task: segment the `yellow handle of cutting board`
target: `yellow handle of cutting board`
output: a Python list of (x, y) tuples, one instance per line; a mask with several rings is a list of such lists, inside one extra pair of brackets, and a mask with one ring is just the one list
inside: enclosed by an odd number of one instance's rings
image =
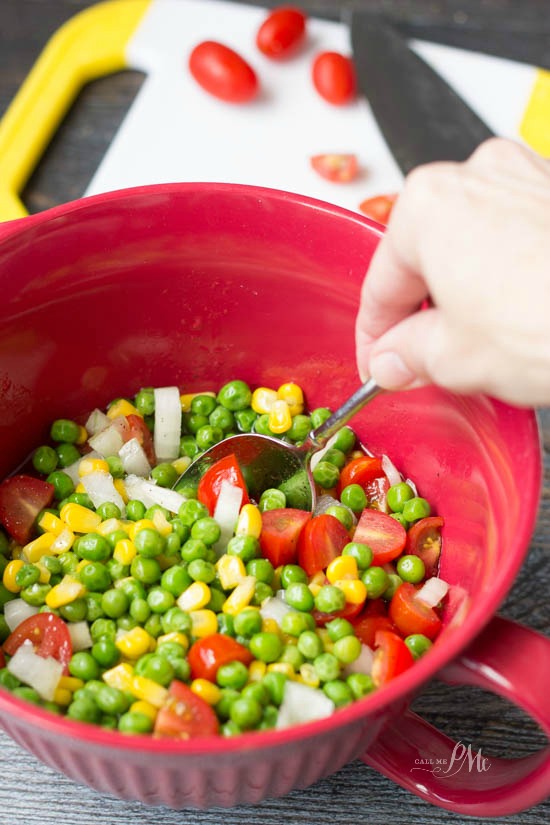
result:
[(544, 157), (550, 158), (550, 71), (538, 70), (534, 87), (529, 101), (526, 108), (520, 128), (520, 135), (529, 145)]
[(76, 15), (64, 24), (49, 41), (0, 122), (0, 220), (8, 220), (25, 216), (27, 212), (19, 196), (21, 191), (62, 119), (84, 85), (91, 80), (127, 68), (125, 53), (129, 41), (152, 0), (109, 0), (93, 6)]

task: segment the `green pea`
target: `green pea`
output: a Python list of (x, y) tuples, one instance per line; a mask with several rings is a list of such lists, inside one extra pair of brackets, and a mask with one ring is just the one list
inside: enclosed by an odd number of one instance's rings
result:
[(208, 556), (208, 548), (204, 542), (200, 540), (191, 538), (186, 541), (181, 548), (181, 556), (184, 562), (190, 563), (192, 561), (199, 559), (206, 560)]
[(118, 730), (123, 733), (130, 734), (146, 734), (151, 732), (153, 728), (153, 720), (146, 714), (134, 711), (129, 711), (121, 715), (118, 721)]
[(239, 691), (231, 688), (225, 688), (220, 691), (221, 695), (215, 706), (215, 709), (217, 714), (221, 720), (229, 719), (230, 714), (230, 708), (234, 701), (240, 697)]
[(49, 446), (45, 445), (36, 449), (33, 455), (32, 462), (34, 469), (41, 474), (48, 475), (54, 471), (58, 464), (58, 456), (55, 450)]
[(74, 545), (74, 551), (79, 558), (91, 561), (103, 561), (109, 558), (112, 554), (112, 548), (108, 540), (103, 536), (97, 533), (89, 533), (83, 535), (78, 538)]
[(106, 566), (100, 562), (91, 561), (79, 570), (78, 577), (81, 582), (87, 589), (92, 591), (103, 592), (109, 589), (112, 584), (112, 578)]
[(249, 407), (252, 397), (252, 393), (248, 385), (243, 380), (232, 380), (224, 385), (220, 390), (217, 397), (217, 402), (233, 412), (243, 410)]
[(162, 616), (161, 614), (153, 613), (147, 620), (144, 625), (144, 629), (155, 639), (163, 633)]
[(351, 542), (344, 546), (342, 551), (342, 555), (349, 555), (356, 559), (358, 569), (361, 571), (366, 570), (372, 564), (373, 556), (373, 551), (369, 546), (358, 542)]
[(239, 690), (248, 682), (248, 668), (241, 662), (237, 661), (233, 661), (222, 665), (217, 669), (216, 680), (217, 684), (221, 687)]
[(96, 512), (102, 520), (115, 519), (119, 519), (121, 516), (121, 511), (119, 507), (115, 503), (111, 502), (105, 502), (97, 507)]
[(236, 635), (234, 628), (234, 621), (233, 616), (229, 614), (219, 613), (217, 616), (218, 629), (220, 633), (233, 637)]
[(119, 586), (118, 582), (129, 577), (130, 570), (130, 566), (122, 564), (113, 558), (110, 558), (105, 563), (107, 568), (116, 586)]
[(398, 587), (402, 584), (403, 580), (401, 578), (398, 574), (390, 573), (388, 576), (389, 583), (382, 595), (385, 600), (390, 601)]
[(173, 679), (175, 675), (174, 669), (168, 658), (153, 653), (147, 660), (142, 672), (143, 676), (167, 687)]
[(154, 587), (149, 590), (147, 597), (147, 602), (153, 613), (161, 614), (164, 613), (175, 605), (175, 598), (173, 594), (161, 587)]
[(107, 456), (106, 459), (111, 476), (116, 479), (122, 478), (125, 476), (125, 472), (124, 467), (122, 461), (119, 456)]
[(270, 585), (273, 580), (274, 576), (274, 570), (273, 566), (269, 560), (261, 558), (253, 558), (246, 565), (246, 570), (247, 574), (255, 577), (258, 583), (259, 581)]
[(144, 599), (146, 596), (146, 590), (143, 582), (132, 576), (127, 576), (120, 579), (115, 583), (115, 587), (122, 590), (128, 598), (130, 602), (136, 599)]
[(98, 592), (89, 591), (83, 597), (86, 604), (86, 611), (85, 618), (88, 623), (91, 623), (97, 619), (102, 617), (105, 615), (101, 605), (102, 593)]
[(221, 735), (227, 738), (234, 736), (240, 735), (242, 732), (241, 728), (235, 723), (231, 720), (229, 720), (223, 724), (221, 728)]
[(230, 719), (239, 726), (241, 730), (249, 730), (255, 728), (261, 720), (263, 715), (263, 710), (262, 706), (256, 699), (243, 697), (241, 696), (232, 703), (230, 709)]
[(258, 727), (259, 730), (268, 730), (273, 729), (276, 727), (278, 716), (278, 709), (273, 705), (268, 705), (264, 710), (262, 721)]
[(209, 512), (207, 507), (203, 504), (195, 499), (187, 499), (181, 506), (178, 512), (178, 517), (182, 522), (190, 527), (198, 520), (202, 518), (209, 517)]
[(161, 621), (163, 633), (180, 632), (185, 634), (189, 634), (191, 630), (192, 624), (189, 614), (178, 607), (174, 606), (161, 616)]
[(88, 722), (97, 724), (101, 717), (101, 712), (96, 703), (92, 697), (85, 695), (73, 700), (67, 709), (67, 715), (71, 718), (80, 721)]
[(301, 583), (307, 583), (308, 579), (307, 573), (305, 571), (301, 566), (293, 564), (287, 564), (282, 568), (280, 576), (281, 580), (281, 584), (284, 589), (288, 588), (290, 584), (298, 582)]
[(402, 482), (389, 487), (387, 494), (387, 503), (391, 510), (395, 513), (404, 511), (402, 510), (406, 502), (414, 498), (414, 492), (408, 483)]
[(347, 507), (336, 505), (331, 505), (325, 510), (326, 514), (331, 515), (338, 519), (348, 532), (354, 526), (354, 518), (352, 513)]
[(250, 638), (261, 631), (262, 625), (262, 618), (258, 610), (247, 608), (245, 608), (238, 613), (233, 619), (234, 631), (238, 635)]
[(411, 554), (412, 555), (404, 555), (399, 558), (396, 565), (397, 573), (403, 581), (409, 582), (414, 584), (423, 581), (425, 574), (425, 565), (423, 561), (419, 556)]
[(373, 691), (375, 687), (372, 677), (370, 675), (359, 673), (353, 673), (348, 676), (346, 681), (355, 699), (359, 699), (367, 695)]
[(194, 522), (191, 528), (191, 538), (202, 541), (205, 545), (210, 546), (214, 545), (219, 539), (221, 535), (221, 530), (220, 525), (214, 519), (208, 516), (201, 518)]
[(126, 515), (127, 519), (135, 522), (141, 520), (145, 517), (145, 513), (146, 509), (144, 504), (140, 501), (136, 499), (132, 499), (127, 502), (126, 507)]
[(233, 413), (238, 431), (247, 433), (252, 432), (257, 417), (257, 413), (252, 408), (248, 407), (242, 410), (238, 410)]
[(144, 527), (135, 534), (134, 539), (134, 544), (139, 555), (146, 558), (155, 558), (163, 553), (165, 546), (165, 539), (155, 528)]
[(116, 623), (110, 619), (100, 618), (93, 622), (90, 628), (90, 633), (93, 641), (96, 642), (101, 639), (106, 638), (110, 639), (114, 641), (116, 636)]
[(313, 662), (314, 667), (318, 677), (321, 682), (327, 682), (332, 681), (338, 678), (340, 674), (340, 664), (337, 658), (332, 653), (326, 652), (316, 657)]
[(384, 593), (390, 582), (388, 575), (382, 567), (377, 566), (370, 567), (362, 573), (361, 578), (367, 590), (367, 598), (374, 599), (379, 598)]
[(230, 555), (236, 556), (242, 560), (245, 564), (261, 555), (259, 540), (251, 535), (239, 535), (231, 538), (228, 542), (226, 552)]
[(334, 438), (333, 445), (336, 448), (347, 454), (354, 448), (356, 441), (356, 436), (353, 430), (348, 426), (344, 426), (339, 430)]
[(73, 444), (67, 443), (60, 443), (55, 445), (55, 450), (57, 457), (57, 463), (64, 468), (69, 466), (77, 462), (81, 458), (81, 454), (77, 447)]
[(168, 660), (172, 662), (177, 659), (183, 659), (185, 655), (186, 650), (184, 646), (175, 642), (164, 642), (156, 647), (156, 654), (168, 658)]
[(313, 410), (310, 414), (311, 424), (314, 429), (318, 428), (322, 424), (332, 415), (332, 411), (328, 408), (324, 407), (320, 407)]
[(291, 610), (284, 614), (281, 620), (281, 628), (284, 633), (294, 636), (298, 636), (306, 630), (314, 629), (315, 625), (315, 620), (311, 614)]
[(264, 707), (268, 705), (270, 701), (270, 696), (268, 690), (262, 682), (252, 682), (244, 687), (241, 692), (241, 697), (247, 699), (253, 699), (258, 702)]
[(54, 495), (57, 500), (61, 500), (66, 498), (74, 492), (74, 485), (69, 475), (62, 471), (56, 470), (48, 474), (47, 482), (53, 485), (54, 489)]
[(354, 634), (354, 629), (352, 624), (344, 618), (339, 617), (332, 620), (326, 624), (326, 629), (328, 633), (329, 637), (332, 642), (337, 642), (338, 640)]
[(279, 661), (290, 664), (297, 673), (305, 660), (303, 655), (295, 644), (286, 644), (283, 649)]
[(142, 416), (149, 415), (153, 415), (155, 408), (155, 403), (154, 388), (141, 388), (135, 397), (134, 404), (138, 411)]
[(286, 496), (283, 491), (276, 488), (268, 488), (261, 494), (258, 505), (261, 512), (265, 512), (269, 510), (281, 509), (286, 507)]
[(320, 612), (327, 613), (333, 613), (342, 610), (345, 606), (345, 596), (342, 590), (333, 585), (323, 585), (320, 589), (315, 597), (315, 606)]
[(188, 457), (192, 459), (195, 458), (200, 451), (195, 438), (191, 435), (183, 435), (180, 440), (180, 444), (179, 455), (182, 457)]
[(217, 430), (221, 430), (224, 435), (230, 432), (234, 432), (236, 428), (236, 423), (235, 418), (232, 412), (222, 405), (216, 405), (208, 417), (210, 426)]
[(39, 607), (45, 603), (46, 597), (51, 589), (51, 585), (40, 583), (37, 581), (20, 591), (20, 597), (30, 605)]
[(224, 432), (221, 428), (212, 426), (211, 424), (207, 423), (198, 429), (195, 434), (197, 444), (200, 450), (206, 450), (223, 440), (224, 436)]
[(108, 685), (103, 685), (97, 692), (95, 699), (97, 705), (104, 713), (117, 715), (126, 711), (129, 706), (129, 700), (124, 692)]
[(176, 535), (180, 541), (180, 545), (188, 539), (190, 534), (190, 530), (189, 526), (184, 524), (178, 517), (172, 518), (174, 519), (169, 519), (169, 522), (172, 527), (172, 535)]
[(313, 660), (322, 654), (324, 649), (322, 641), (315, 631), (307, 630), (300, 634), (297, 644), (298, 651), (307, 659)]
[(348, 507), (356, 513), (361, 512), (367, 505), (367, 497), (363, 488), (358, 484), (353, 483), (345, 486), (342, 491), (340, 497), (342, 504)]
[(107, 590), (103, 595), (102, 600), (102, 607), (106, 615), (111, 618), (116, 619), (122, 616), (128, 611), (129, 605), (129, 598), (121, 588)]
[(20, 686), (20, 681), (5, 667), (0, 670), (0, 685), (6, 689), (12, 691), (16, 688)]
[(73, 444), (78, 441), (80, 434), (80, 427), (76, 422), (66, 419), (57, 419), (52, 423), (50, 431), (50, 436), (53, 441), (60, 442), (64, 442)]
[(429, 516), (431, 512), (431, 508), (429, 502), (423, 498), (415, 496), (404, 503), (402, 513), (405, 519), (409, 522), (414, 522)]
[(290, 429), (286, 432), (286, 436), (291, 440), (295, 442), (303, 442), (307, 437), (312, 428), (310, 416), (298, 414), (292, 417), (292, 423)]
[(179, 565), (175, 565), (164, 570), (161, 577), (161, 586), (166, 590), (171, 593), (177, 598), (183, 593), (192, 582), (192, 578), (186, 567)]
[(89, 496), (85, 493), (80, 493), (72, 492), (68, 497), (69, 502), (78, 504), (88, 509), (95, 510), (94, 506)]
[(258, 632), (250, 640), (250, 650), (255, 657), (263, 662), (270, 663), (277, 661), (282, 651), (282, 644), (280, 638), (276, 633), (268, 632)]
[(266, 414), (262, 414), (257, 417), (254, 423), (254, 431), (259, 434), (264, 435), (273, 436), (275, 435), (269, 426), (269, 416), (266, 412)]
[(288, 676), (285, 674), (273, 671), (266, 673), (261, 682), (267, 690), (269, 694), (271, 703), (277, 706), (281, 705), (284, 697), (284, 691)]
[(190, 434), (196, 435), (200, 428), (208, 425), (208, 417), (200, 414), (194, 414), (189, 412), (184, 414), (183, 419), (184, 426)]
[(328, 448), (323, 455), (323, 461), (325, 461), (332, 464), (341, 470), (344, 466), (346, 464), (347, 458), (344, 452), (334, 447)]
[(69, 662), (68, 667), (70, 674), (75, 677), (81, 679), (86, 682), (92, 679), (98, 679), (100, 672), (99, 665), (91, 653), (87, 651), (79, 651), (72, 656)]
[(40, 570), (36, 565), (28, 563), (30, 564), (24, 564), (17, 572), (15, 578), (15, 584), (22, 589), (28, 587), (39, 581), (40, 575)]
[(338, 468), (334, 465), (321, 459), (317, 464), (312, 474), (316, 484), (323, 488), (328, 489), (335, 487), (338, 482), (340, 474)]
[(147, 600), (143, 598), (136, 598), (131, 601), (129, 609), (129, 614), (134, 620), (140, 624), (143, 624), (148, 619), (151, 614), (151, 608)]
[(285, 596), (286, 603), (291, 607), (301, 611), (311, 611), (314, 607), (315, 604), (313, 595), (307, 584), (300, 582), (291, 582), (286, 589)]
[(404, 639), (405, 643), (415, 660), (424, 655), (433, 645), (432, 641), (429, 638), (422, 634), (411, 634)]
[(323, 686), (323, 690), (327, 697), (333, 701), (336, 707), (342, 707), (351, 703), (354, 699), (352, 691), (349, 686), (345, 681), (338, 679), (326, 682)]
[(266, 599), (271, 597), (275, 594), (273, 590), (268, 584), (261, 582), (256, 582), (255, 588), (254, 595), (252, 599), (251, 604), (257, 606), (261, 606)]
[(390, 517), (397, 521), (407, 530), (409, 526), (409, 523), (405, 518), (402, 513), (389, 513)]
[(354, 635), (347, 635), (334, 642), (332, 649), (332, 652), (341, 663), (345, 664), (350, 664), (357, 659), (361, 652), (361, 641)]
[(178, 478), (179, 474), (175, 467), (170, 463), (164, 462), (156, 465), (151, 471), (151, 476), (155, 481), (158, 486), (165, 488), (170, 488), (174, 485)]
[(95, 642), (90, 650), (91, 654), (101, 668), (109, 668), (114, 666), (119, 662), (121, 655), (113, 639), (105, 637), (102, 637)]
[(118, 541), (123, 540), (128, 538), (127, 532), (121, 528), (108, 533), (105, 537), (109, 543), (113, 551)]

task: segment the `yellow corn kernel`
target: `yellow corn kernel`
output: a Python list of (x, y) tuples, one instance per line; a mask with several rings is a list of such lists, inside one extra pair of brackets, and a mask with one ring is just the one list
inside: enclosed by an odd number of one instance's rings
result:
[(121, 663), (110, 669), (104, 672), (102, 676), (103, 681), (110, 686), (126, 692), (127, 691), (131, 692), (134, 676), (134, 671), (132, 666), (127, 663)]
[(211, 596), (211, 591), (207, 584), (199, 581), (195, 581), (178, 597), (177, 602), (178, 607), (184, 611), (189, 611), (198, 610), (206, 606), (210, 600)]
[(282, 588), (281, 579), (282, 572), (284, 568), (284, 564), (275, 568), (274, 575), (272, 581), (270, 585), (275, 593)]
[(188, 456), (182, 456), (171, 462), (173, 467), (175, 468), (177, 473), (181, 474), (187, 469), (191, 462), (191, 458)]
[(286, 401), (280, 400), (276, 400), (269, 414), (268, 424), (269, 428), (273, 433), (280, 434), (289, 430), (292, 425), (292, 418), (290, 413), (290, 409)]
[(303, 392), (300, 386), (292, 382), (288, 382), (280, 386), (277, 392), (278, 398), (285, 401), (288, 404), (290, 411), (292, 417), (303, 412), (304, 406), (304, 399)]
[(86, 489), (82, 482), (80, 482), (75, 488), (75, 493), (86, 493)]
[(209, 609), (197, 609), (189, 612), (192, 624), (191, 629), (191, 635), (197, 638), (203, 638), (217, 632), (218, 628), (217, 617), (215, 612)]
[(323, 585), (326, 584), (326, 579), (325, 575), (323, 571), (319, 571), (312, 576), (309, 582), (308, 586), (313, 595), (316, 596)]
[(253, 391), (251, 402), (251, 406), (254, 411), (259, 414), (269, 414), (274, 404), (277, 400), (277, 394), (275, 390), (265, 387), (260, 387)]
[(53, 698), (54, 702), (59, 705), (66, 707), (70, 705), (73, 699), (73, 693), (69, 690), (65, 688), (61, 688), (58, 686), (55, 690)]
[(97, 458), (83, 457), (78, 464), (78, 474), (81, 478), (95, 472), (100, 472), (109, 473), (109, 466), (106, 460)]
[(70, 530), (75, 533), (85, 533), (94, 532), (101, 522), (101, 517), (96, 513), (88, 508), (76, 503), (71, 502), (66, 504), (61, 508), (60, 517)]
[(302, 683), (314, 688), (318, 687), (320, 682), (319, 677), (313, 665), (309, 663), (305, 663), (300, 666), (299, 672), (301, 679)]
[(137, 551), (134, 543), (129, 539), (122, 539), (117, 541), (113, 552), (113, 558), (120, 564), (125, 565), (129, 565), (137, 554)]
[(253, 660), (249, 666), (249, 682), (257, 682), (262, 680), (265, 675), (267, 671), (267, 664), (260, 660)]
[(249, 605), (254, 595), (256, 584), (256, 578), (253, 576), (246, 576), (237, 586), (223, 604), (222, 608), (223, 612), (231, 615), (235, 615)]
[(39, 583), (45, 584), (49, 583), (51, 576), (50, 572), (44, 565), (41, 561), (35, 562), (40, 572), (39, 579)]
[(267, 632), (276, 634), (281, 636), (281, 633), (279, 625), (275, 619), (271, 618), (267, 618), (262, 620), (262, 632)]
[(322, 628), (318, 627), (315, 631), (316, 633), (322, 641), (325, 652), (331, 652), (333, 647), (333, 643), (326, 628)]
[(206, 395), (215, 398), (217, 393), (210, 391), (203, 391), (205, 392), (192, 393), (188, 393), (180, 395), (181, 406), (183, 412), (189, 412), (191, 408), (191, 403), (194, 398), (199, 395)]
[(95, 531), (96, 532), (103, 536), (107, 536), (109, 533), (123, 529), (123, 525), (121, 520), (116, 518), (110, 518), (101, 522), (98, 526)]
[(109, 408), (106, 414), (108, 418), (112, 420), (120, 416), (137, 415), (141, 418), (143, 417), (136, 407), (126, 399), (122, 398), (114, 402)]
[(216, 564), (216, 568), (223, 590), (229, 590), (235, 588), (246, 576), (246, 571), (244, 563), (239, 557), (230, 555), (226, 553), (219, 558)]
[(73, 693), (77, 690), (84, 687), (84, 681), (76, 677), (68, 676), (61, 676), (57, 686), (58, 688), (67, 689)]
[(322, 587), (322, 585), (314, 581), (311, 581), (308, 585), (308, 587), (310, 591), (314, 597), (318, 594)]
[(123, 500), (125, 504), (129, 501), (129, 499), (123, 479), (119, 478), (114, 478), (113, 484), (116, 490), (119, 494)]
[(190, 689), (198, 696), (210, 705), (216, 705), (221, 698), (222, 694), (220, 688), (210, 681), (204, 678), (195, 678), (190, 685)]
[(262, 527), (262, 516), (258, 507), (252, 504), (248, 503), (241, 508), (236, 529), (236, 535), (241, 535), (250, 536), (254, 538), (259, 538)]
[(86, 590), (83, 584), (69, 575), (65, 575), (61, 581), (50, 590), (46, 596), (46, 603), (49, 607), (54, 608), (61, 607), (74, 601), (85, 594)]
[(155, 681), (142, 676), (134, 676), (128, 691), (138, 698), (148, 702), (159, 709), (164, 703), (168, 694), (167, 690)]
[(53, 532), (46, 532), (27, 544), (23, 548), (23, 555), (29, 562), (34, 563), (38, 561), (44, 554), (48, 553), (56, 537)]
[(150, 519), (146, 519), (144, 518), (130, 524), (128, 528), (128, 534), (132, 541), (134, 541), (137, 534), (140, 530), (147, 529), (156, 529), (154, 522)]
[(135, 713), (139, 713), (149, 717), (153, 722), (156, 720), (158, 709), (153, 705), (151, 703), (144, 700), (137, 700), (130, 705), (129, 711)]
[(125, 658), (135, 660), (149, 652), (151, 641), (153, 637), (142, 627), (136, 626), (127, 632), (116, 640), (116, 646)]
[(169, 633), (161, 635), (156, 639), (157, 647), (158, 647), (165, 643), (174, 643), (179, 644), (186, 652), (189, 646), (189, 640), (187, 636), (183, 633), (178, 631), (174, 631)]
[(352, 580), (350, 579), (346, 579), (342, 580), (334, 581), (334, 585), (344, 592), (346, 598), (346, 602), (356, 605), (361, 604), (367, 599), (367, 589), (363, 582), (359, 579)]
[(162, 511), (157, 509), (154, 512), (152, 520), (156, 530), (164, 537), (168, 536), (172, 531), (172, 525), (168, 521), (166, 517)]
[(285, 662), (276, 662), (267, 665), (267, 672), (274, 672), (281, 673), (292, 679), (296, 679), (296, 673), (293, 666), (289, 663)]
[(47, 532), (53, 533), (54, 535), (58, 535), (65, 529), (65, 525), (61, 519), (52, 513), (45, 511), (41, 517), (38, 523), (41, 529)]
[(343, 556), (339, 556), (332, 561), (331, 561), (326, 570), (326, 577), (331, 584), (333, 584), (337, 581), (347, 579), (358, 579), (358, 571), (356, 559), (350, 555)]
[(18, 571), (24, 566), (25, 562), (19, 558), (15, 560), (11, 560), (6, 566), (3, 573), (3, 579), (2, 579), (4, 587), (11, 593), (19, 593), (21, 588), (15, 581)]
[(75, 541), (74, 533), (66, 526), (61, 533), (56, 537), (50, 548), (50, 553), (55, 554), (60, 554), (70, 549)]

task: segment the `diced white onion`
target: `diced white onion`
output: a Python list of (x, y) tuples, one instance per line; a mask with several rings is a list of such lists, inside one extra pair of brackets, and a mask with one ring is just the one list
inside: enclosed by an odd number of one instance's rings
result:
[(242, 502), (243, 494), (243, 490), (237, 486), (224, 479), (221, 484), (219, 494), (214, 511), (213, 517), (218, 523), (221, 529), (221, 534), (219, 539), (213, 547), (220, 556), (224, 552), (228, 542), (233, 535), (237, 522)]
[(317, 720), (330, 716), (335, 711), (335, 705), (322, 691), (294, 681), (287, 680), (284, 690), (283, 701), (280, 707), (276, 727), (279, 729), (306, 722)]
[(421, 601), (430, 607), (434, 607), (442, 601), (449, 589), (449, 584), (443, 580), (437, 577), (432, 577), (426, 581), (422, 587), (417, 592), (414, 598)]
[(92, 436), (107, 428), (111, 423), (109, 418), (102, 411), (97, 408), (95, 408), (90, 414), (86, 422), (85, 427), (88, 433)]
[(151, 467), (144, 450), (137, 438), (132, 438), (122, 445), (118, 452), (118, 454), (122, 462), (123, 468), (126, 473), (138, 476), (145, 477), (149, 475)]
[(77, 622), (68, 622), (67, 626), (71, 639), (72, 647), (74, 652), (91, 648), (93, 644), (93, 642), (87, 621), (81, 621)]
[(403, 479), (401, 475), (393, 463), (387, 455), (382, 455), (381, 464), (382, 462), (382, 468), (389, 482), (390, 486), (393, 486), (401, 483)]
[(4, 605), (4, 615), (8, 626), (11, 632), (23, 621), (27, 618), (38, 613), (38, 608), (30, 605), (26, 601), (21, 598), (17, 598), (9, 601)]
[(314, 453), (311, 457), (310, 463), (311, 471), (313, 471), (317, 465), (322, 459), (324, 455), (333, 445), (338, 437), (338, 433), (335, 433), (328, 441), (326, 445), (318, 451)]
[(163, 507), (172, 513), (177, 513), (186, 499), (183, 495), (173, 490), (157, 486), (153, 481), (147, 480), (134, 475), (126, 477), (125, 485), (129, 498), (141, 501), (147, 508), (156, 504)]
[(347, 677), (349, 675), (353, 673), (360, 673), (370, 675), (372, 668), (374, 656), (374, 652), (369, 646), (362, 644), (360, 653), (356, 660), (346, 666), (343, 671), (343, 675)]
[(63, 665), (52, 657), (42, 657), (36, 654), (31, 642), (25, 641), (17, 650), (7, 664), (8, 670), (21, 681), (35, 689), (44, 700), (52, 701), (58, 684), (63, 672)]
[(260, 609), (260, 613), (263, 619), (274, 619), (280, 627), (283, 616), (294, 610), (278, 595), (273, 597), (269, 597), (262, 602)]
[(80, 482), (80, 478), (79, 471), (80, 463), (83, 458), (91, 459), (92, 458), (100, 458), (104, 457), (96, 451), (92, 450), (68, 466), (63, 468), (63, 472), (67, 474), (71, 479), (76, 487)]
[(88, 444), (102, 456), (113, 456), (118, 454), (124, 442), (119, 430), (115, 424), (111, 423), (106, 427), (88, 439)]
[(409, 478), (408, 478), (404, 481), (410, 486), (413, 491), (415, 497), (418, 496), (418, 492), (416, 484)]
[(327, 494), (323, 494), (317, 499), (313, 514), (315, 516), (325, 513), (328, 508), (332, 506), (340, 505), (340, 502), (335, 498)]
[(95, 508), (96, 508), (107, 502), (115, 504), (119, 507), (123, 516), (125, 515), (125, 506), (123, 498), (114, 486), (114, 479), (110, 473), (103, 471), (95, 471), (83, 476), (80, 480), (86, 492), (90, 498)]
[(165, 387), (154, 389), (155, 405), (154, 434), (154, 447), (157, 458), (161, 461), (172, 460), (179, 456), (182, 414), (181, 401), (178, 387)]

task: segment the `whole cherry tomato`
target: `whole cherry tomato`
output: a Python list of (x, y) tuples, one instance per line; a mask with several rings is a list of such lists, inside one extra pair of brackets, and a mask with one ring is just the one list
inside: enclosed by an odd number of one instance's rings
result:
[(258, 81), (255, 73), (248, 63), (236, 52), (223, 44), (215, 41), (204, 41), (196, 46), (192, 51), (189, 58), (189, 68), (194, 78), (201, 87), (211, 94), (225, 101), (238, 103), (248, 101), (256, 95), (258, 88)]
[(314, 60), (312, 68), (312, 79), (317, 92), (328, 102), (337, 105), (348, 103), (356, 96), (356, 78), (354, 65), (351, 59), (337, 52), (326, 52), (319, 53)]
[(256, 39), (257, 46), (264, 55), (274, 59), (287, 57), (289, 53), (293, 52), (303, 39), (305, 34), (305, 25), (306, 17), (299, 9), (291, 7), (280, 7), (270, 13), (259, 28)]

